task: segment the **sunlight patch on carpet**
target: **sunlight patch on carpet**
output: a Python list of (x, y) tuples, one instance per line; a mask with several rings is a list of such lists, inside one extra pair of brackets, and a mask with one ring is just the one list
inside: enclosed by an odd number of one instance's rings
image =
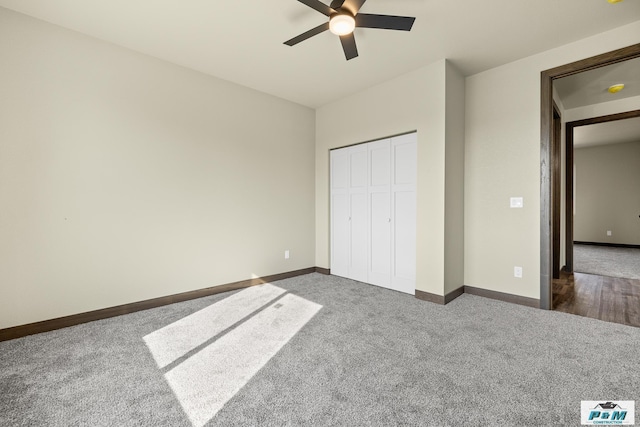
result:
[(163, 368), (196, 348), (262, 307), (274, 299), (285, 293), (284, 289), (268, 284), (251, 287), (222, 300), (151, 333), (143, 338), (159, 367)]
[[(165, 374), (165, 378), (194, 427), (202, 427), (265, 365), (323, 306), (292, 294), (287, 294), (273, 303), (272, 300), (287, 291), (272, 285), (267, 284), (246, 289), (144, 337), (159, 367), (166, 366), (222, 331), (253, 313), (254, 315), (180, 363)], [(270, 302), (272, 303), (259, 312), (255, 312)], [(167, 343), (173, 340), (177, 343)]]

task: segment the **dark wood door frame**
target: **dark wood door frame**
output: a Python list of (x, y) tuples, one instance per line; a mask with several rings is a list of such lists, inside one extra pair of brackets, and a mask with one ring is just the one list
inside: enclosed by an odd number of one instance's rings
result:
[(561, 143), (562, 129), (561, 114), (555, 102), (553, 102), (553, 119), (552, 126), (553, 128), (551, 164), (551, 177), (553, 193), (551, 198), (552, 204), (552, 255), (553, 259), (552, 270), (552, 275), (553, 279), (560, 279), (560, 273), (561, 219), (561, 203), (559, 203), (561, 199), (562, 184), (561, 175)]
[(566, 270), (573, 273), (573, 244), (574, 240), (573, 225), (573, 215), (574, 181), (573, 171), (574, 159), (574, 129), (577, 127), (620, 120), (640, 117), (640, 110), (634, 110), (632, 111), (580, 120), (566, 123), (565, 127), (566, 131), (566, 164), (565, 168), (566, 174), (566, 197), (565, 201), (566, 205), (565, 218), (566, 227), (565, 231), (566, 243)]
[(552, 171), (553, 159), (551, 142), (553, 137), (553, 80), (635, 58), (640, 57), (640, 43), (634, 45), (541, 72), (541, 121), (540, 192), (540, 309), (552, 310), (552, 269), (553, 263), (552, 208), (553, 204), (552, 177)]

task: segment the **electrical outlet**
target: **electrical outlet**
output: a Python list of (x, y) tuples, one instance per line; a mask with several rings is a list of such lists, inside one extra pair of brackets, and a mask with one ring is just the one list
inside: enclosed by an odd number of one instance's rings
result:
[(290, 253), (289, 250), (285, 250), (284, 254), (284, 258), (287, 259), (291, 258), (290, 257)]
[(611, 230), (607, 230), (607, 236), (612, 236), (612, 231)]
[(514, 269), (514, 277), (518, 278), (522, 278), (523, 276), (523, 271), (522, 267), (518, 266), (515, 266)]

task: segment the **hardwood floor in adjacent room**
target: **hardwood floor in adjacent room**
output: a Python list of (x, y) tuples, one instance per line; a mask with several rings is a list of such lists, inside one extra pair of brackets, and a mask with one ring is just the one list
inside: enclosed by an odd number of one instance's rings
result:
[(640, 280), (636, 280), (577, 273), (570, 274), (565, 272), (561, 272), (561, 278), (553, 281), (553, 306), (554, 310), (631, 326), (640, 327)]

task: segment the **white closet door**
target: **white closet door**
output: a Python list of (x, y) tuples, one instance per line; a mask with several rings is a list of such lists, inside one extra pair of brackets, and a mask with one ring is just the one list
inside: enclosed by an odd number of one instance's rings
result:
[(349, 159), (348, 152), (344, 150), (335, 150), (330, 152), (330, 183), (331, 223), (330, 227), (331, 231), (331, 273), (343, 277), (349, 277), (350, 241), (350, 208), (349, 183), (350, 179), (349, 172)]
[(348, 148), (350, 163), (350, 186), (349, 190), (350, 196), (350, 258), (349, 273), (348, 277), (363, 282), (367, 282), (368, 248), (368, 220), (367, 197), (367, 173), (368, 169), (367, 154), (367, 147), (363, 145), (359, 145)]
[(416, 194), (417, 172), (417, 142), (416, 133), (391, 138), (391, 147), (393, 170), (391, 187), (393, 224), (392, 233), (391, 288), (406, 293), (415, 294), (416, 270), (416, 217), (417, 207)]
[(416, 260), (416, 218), (417, 142), (416, 133), (330, 151), (331, 273), (340, 276), (412, 294), (415, 294)]
[(368, 282), (379, 286), (390, 287), (391, 283), (391, 205), (390, 193), (391, 173), (391, 150), (390, 139), (368, 143), (369, 161), (369, 180), (368, 185), (370, 221), (369, 268)]

